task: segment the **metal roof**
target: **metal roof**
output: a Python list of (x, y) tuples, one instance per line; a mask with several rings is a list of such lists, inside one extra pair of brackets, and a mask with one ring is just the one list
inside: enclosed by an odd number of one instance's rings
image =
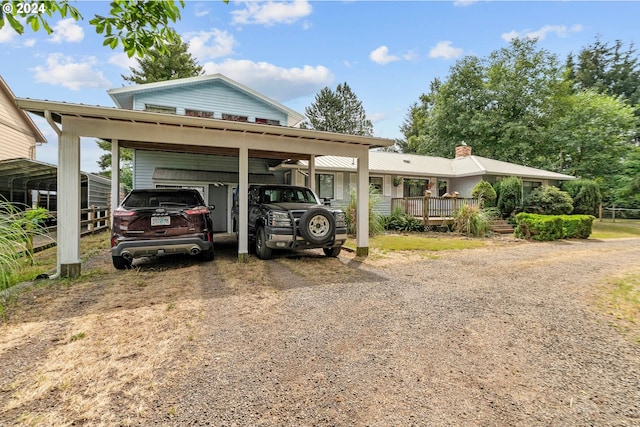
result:
[[(477, 156), (460, 157), (455, 159), (449, 159), (438, 157), (378, 151), (370, 151), (369, 156), (369, 174), (381, 173), (388, 174), (454, 178), (468, 176), (494, 175), (503, 176), (516, 176), (527, 178), (563, 180), (575, 179), (572, 176)], [(356, 170), (357, 166), (355, 161), (351, 158), (332, 156), (320, 156), (315, 159), (315, 169), (328, 170)], [(307, 167), (308, 161), (302, 160), (298, 164), (303, 167)]]
[[(8, 194), (15, 192), (22, 192), (30, 190), (36, 190), (57, 191), (57, 166), (39, 161), (22, 158), (10, 159), (0, 160), (0, 192)], [(81, 172), (81, 181), (86, 182), (87, 180), (96, 181), (109, 186), (111, 185), (111, 180), (101, 176), (85, 172)]]

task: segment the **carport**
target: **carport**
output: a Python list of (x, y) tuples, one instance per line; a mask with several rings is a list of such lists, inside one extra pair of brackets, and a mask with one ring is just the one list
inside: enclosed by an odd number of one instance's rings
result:
[[(357, 163), (357, 228), (356, 233), (357, 255), (368, 256), (368, 228), (369, 149), (392, 145), (394, 140), (317, 131), (295, 128), (157, 113), (32, 99), (15, 99), (19, 108), (45, 118), (58, 135), (58, 273), (64, 277), (78, 277), (81, 271), (80, 250), (80, 137), (94, 137), (111, 141), (113, 159), (119, 159), (120, 148), (131, 148), (151, 150), (223, 155), (229, 156), (229, 161), (238, 161), (239, 179), (240, 226), (238, 241), (238, 259), (243, 263), (248, 257), (248, 238), (246, 201), (249, 181), (249, 157), (284, 160), (308, 160), (310, 185), (314, 189), (315, 156), (328, 155), (354, 158)], [(119, 176), (113, 173), (111, 205), (118, 206)]]

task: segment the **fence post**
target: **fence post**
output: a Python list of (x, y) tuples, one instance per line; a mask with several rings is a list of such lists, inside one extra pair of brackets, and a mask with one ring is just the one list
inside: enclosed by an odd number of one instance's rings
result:
[(430, 211), (429, 213), (430, 205), (431, 190), (427, 190), (424, 192), (422, 212), (423, 214), (423, 224), (425, 224), (425, 226), (429, 226)]
[(94, 234), (95, 208), (95, 206), (90, 206), (88, 210), (88, 230), (90, 234)]

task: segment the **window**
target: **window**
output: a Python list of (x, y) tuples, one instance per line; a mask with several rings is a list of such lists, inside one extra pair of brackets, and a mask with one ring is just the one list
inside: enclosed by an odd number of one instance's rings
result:
[(222, 119), (225, 120), (241, 122), (248, 122), (248, 117), (246, 116), (235, 115), (223, 113), (222, 115)]
[(320, 199), (328, 198), (330, 199), (334, 199), (334, 175), (330, 174), (316, 174), (315, 191)]
[(448, 192), (448, 181), (446, 180), (441, 180), (443, 181), (438, 181), (438, 196), (441, 197)]
[(174, 107), (165, 106), (149, 104), (145, 104), (145, 111), (158, 113), (171, 114), (176, 114), (176, 108)]
[(383, 189), (384, 181), (383, 177), (369, 177), (369, 181), (370, 187), (374, 188), (376, 193), (381, 194), (383, 194)]
[(192, 117), (209, 118), (213, 118), (214, 113), (212, 112), (195, 110), (187, 109), (185, 111), (185, 115), (188, 116)]
[(271, 119), (257, 118), (255, 119), (255, 123), (260, 124), (264, 124), (278, 126), (280, 125), (280, 121)]
[(405, 177), (404, 182), (403, 193), (404, 197), (422, 197), (425, 195), (425, 191), (429, 188), (429, 179), (406, 179)]
[(534, 190), (542, 185), (542, 183), (541, 182), (533, 181), (523, 181), (523, 196), (527, 196), (528, 195)]

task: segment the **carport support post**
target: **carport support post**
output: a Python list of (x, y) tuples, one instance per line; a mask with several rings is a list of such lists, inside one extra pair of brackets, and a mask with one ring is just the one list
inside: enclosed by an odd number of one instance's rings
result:
[(118, 207), (119, 203), (120, 171), (120, 148), (118, 139), (113, 139), (111, 143), (112, 174), (111, 177), (111, 200), (110, 213), (111, 229), (113, 225), (113, 214), (114, 210)]
[(248, 148), (244, 146), (239, 148), (239, 177), (238, 200), (238, 262), (243, 263), (249, 261), (248, 248), (248, 176), (249, 172), (248, 161)]
[[(309, 173), (308, 181), (308, 187), (310, 188), (315, 192), (315, 161), (315, 157), (314, 155), (310, 155), (308, 163), (308, 175)], [(318, 196), (319, 198), (319, 193)]]
[(80, 247), (80, 207), (81, 193), (80, 164), (80, 138), (74, 131), (69, 120), (63, 117), (62, 124), (62, 131), (59, 138), (58, 149), (58, 164), (57, 173), (58, 187), (57, 192), (58, 206), (57, 259), (60, 277), (71, 278), (79, 277), (81, 273)]
[(369, 250), (369, 161), (369, 151), (365, 147), (357, 159), (357, 204), (356, 213), (357, 217), (356, 244), (356, 256), (364, 257), (368, 256)]

